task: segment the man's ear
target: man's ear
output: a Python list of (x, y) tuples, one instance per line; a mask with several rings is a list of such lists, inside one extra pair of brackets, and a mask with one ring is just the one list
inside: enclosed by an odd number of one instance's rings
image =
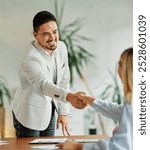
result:
[(36, 39), (37, 34), (34, 30), (33, 33), (33, 34)]

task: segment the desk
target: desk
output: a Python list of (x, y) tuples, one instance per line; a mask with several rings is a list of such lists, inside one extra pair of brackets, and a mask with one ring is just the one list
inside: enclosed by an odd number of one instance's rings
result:
[[(7, 143), (9, 144), (1, 145), (0, 146), (0, 150), (36, 150), (34, 147), (34, 149), (32, 148), (33, 144), (31, 144), (28, 143), (35, 139), (38, 139), (34, 137), (30, 137), (32, 138), (4, 138), (0, 140), (5, 141), (9, 142)], [(63, 136), (47, 137), (41, 137), (44, 138), (60, 138), (64, 137), (62, 138), (77, 139), (105, 139), (109, 137), (106, 135), (85, 135), (83, 136)], [(34, 145), (38, 145), (36, 144), (34, 144)]]

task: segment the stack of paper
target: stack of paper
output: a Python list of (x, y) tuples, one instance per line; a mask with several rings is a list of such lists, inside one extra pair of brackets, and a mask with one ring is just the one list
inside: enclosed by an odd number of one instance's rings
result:
[(6, 141), (1, 141), (0, 139), (0, 145), (8, 144), (8, 142)]
[(65, 138), (56, 138), (50, 139), (52, 138), (48, 138), (46, 139), (36, 139), (30, 142), (30, 144), (57, 144), (61, 142), (64, 142), (69, 139)]
[(35, 145), (37, 146), (32, 146), (32, 148), (44, 150), (58, 150), (60, 148), (56, 147), (57, 146), (53, 144), (49, 145), (45, 144), (47, 145), (37, 145), (39, 146)]
[(99, 139), (73, 139), (72, 141), (83, 143), (94, 143), (99, 141)]

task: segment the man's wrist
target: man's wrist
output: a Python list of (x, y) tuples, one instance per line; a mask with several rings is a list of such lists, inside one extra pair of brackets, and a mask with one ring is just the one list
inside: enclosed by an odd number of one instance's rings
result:
[(69, 101), (73, 98), (74, 94), (70, 93), (68, 93), (66, 97), (66, 101), (71, 102)]

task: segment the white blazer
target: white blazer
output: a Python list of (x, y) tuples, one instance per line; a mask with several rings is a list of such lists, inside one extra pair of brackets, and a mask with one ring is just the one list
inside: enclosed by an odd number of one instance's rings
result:
[(66, 47), (64, 43), (60, 41), (59, 40), (57, 48), (54, 52), (53, 51), (56, 62), (57, 82), (55, 85), (53, 82), (52, 71), (53, 71), (50, 67), (47, 62), (48, 60), (46, 55), (42, 49), (38, 46), (37, 47), (36, 41), (32, 42), (32, 47), (31, 49), (22, 61), (19, 72), (20, 82), (20, 86), (17, 90), (12, 103), (12, 109), (17, 119), (22, 125), (31, 129), (38, 130), (42, 130), (46, 129), (49, 124), (51, 115), (51, 101), (53, 100), (56, 106), (59, 115), (65, 115), (69, 113), (69, 106), (67, 102), (66, 101), (66, 96), (68, 92), (70, 76), (68, 64), (68, 56)]

